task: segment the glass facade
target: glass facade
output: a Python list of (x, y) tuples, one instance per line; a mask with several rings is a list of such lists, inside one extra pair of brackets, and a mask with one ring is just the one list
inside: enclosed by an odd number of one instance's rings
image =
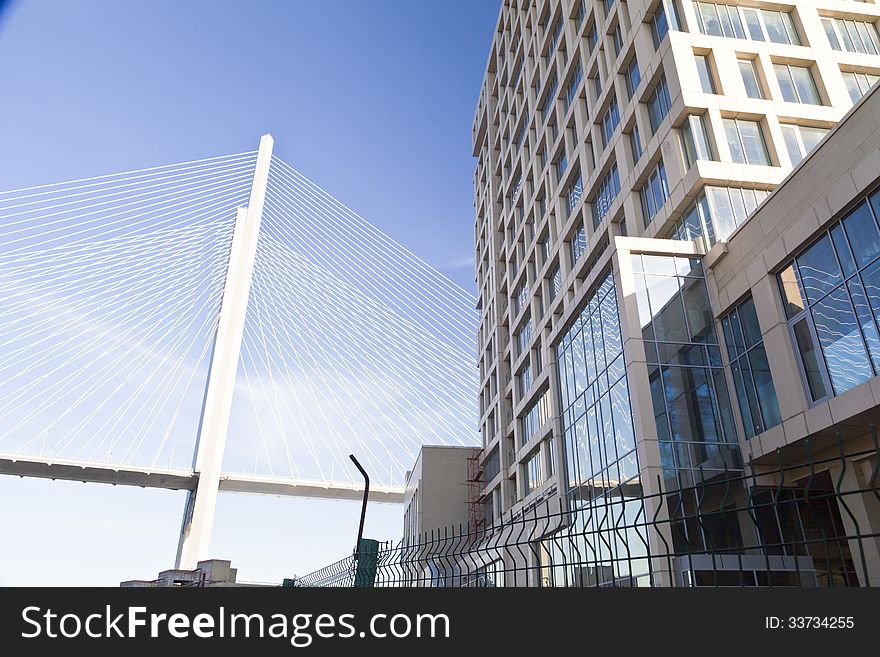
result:
[(585, 307), (556, 347), (557, 354), (567, 497), (580, 547), (582, 560), (598, 564), (588, 574), (580, 573), (574, 578), (589, 577), (592, 584), (612, 583), (647, 577), (648, 567), (644, 552), (647, 538), (642, 527), (615, 531), (614, 524), (633, 525), (636, 518), (643, 513), (642, 492), (630, 401), (625, 370), (617, 300), (613, 277), (610, 271), (590, 297)]
[(744, 431), (747, 439), (780, 423), (781, 417), (776, 394), (753, 301), (751, 296), (742, 302), (721, 320), (723, 333)]
[(840, 394), (866, 381), (880, 372), (880, 251), (880, 231), (877, 220), (880, 215), (880, 190), (863, 200), (839, 222), (835, 223), (780, 273), (778, 278), (795, 347), (799, 354), (806, 388), (813, 401)]
[(727, 386), (702, 266), (699, 258), (646, 255), (632, 255), (637, 300), (652, 397), (652, 402), (667, 490), (680, 486), (689, 486), (722, 472), (740, 467), (739, 449), (731, 411)]

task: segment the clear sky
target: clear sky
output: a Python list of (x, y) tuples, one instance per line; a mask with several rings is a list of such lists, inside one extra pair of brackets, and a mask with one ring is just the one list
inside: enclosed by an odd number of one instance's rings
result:
[[(14, 0), (0, 14), (0, 189), (10, 189), (256, 149), (260, 134), (271, 132), (276, 139), (275, 153), (458, 283), (473, 289), (472, 245), (473, 237), (471, 123), (499, 4), (497, 0), (418, 1), (414, 0), (283, 0), (154, 0), (150, 2)], [(184, 494), (180, 493), (0, 478), (0, 584), (116, 584), (121, 579), (152, 576), (172, 563)], [(221, 498), (212, 552), (219, 558), (232, 558), (243, 579), (268, 581), (309, 570), (347, 553), (355, 541), (358, 504), (226, 495)], [(382, 539), (400, 536), (401, 508), (376, 505), (368, 512), (367, 535)]]

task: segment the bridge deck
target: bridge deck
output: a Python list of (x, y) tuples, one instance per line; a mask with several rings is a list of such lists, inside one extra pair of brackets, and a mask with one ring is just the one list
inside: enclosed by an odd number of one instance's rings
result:
[[(62, 480), (176, 490), (194, 490), (198, 482), (198, 473), (191, 470), (146, 467), (141, 466), (106, 464), (65, 459), (8, 454), (0, 453), (0, 474)], [(225, 473), (220, 477), (219, 491), (313, 498), (362, 500), (363, 485), (338, 482), (327, 482), (245, 474)], [(370, 502), (399, 503), (403, 501), (403, 487), (370, 487)]]

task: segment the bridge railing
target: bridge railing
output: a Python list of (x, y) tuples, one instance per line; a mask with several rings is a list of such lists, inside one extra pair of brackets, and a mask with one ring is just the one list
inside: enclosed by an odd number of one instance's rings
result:
[[(660, 493), (645, 494), (638, 479), (609, 493), (606, 483), (587, 481), (568, 489), (563, 502), (536, 504), (514, 516), (509, 515), (487, 528), (446, 527), (415, 539), (381, 545), (373, 587), (626, 586), (880, 586), (880, 450), (875, 432), (855, 450), (838, 435), (824, 442), (805, 442), (802, 457), (784, 460), (780, 451), (746, 470), (725, 465), (720, 471), (702, 472), (689, 486), (671, 478), (657, 483)], [(301, 586), (353, 586), (356, 563), (350, 556), (297, 580)]]

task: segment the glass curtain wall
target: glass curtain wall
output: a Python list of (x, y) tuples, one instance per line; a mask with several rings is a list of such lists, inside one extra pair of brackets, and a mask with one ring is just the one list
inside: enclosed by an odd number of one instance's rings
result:
[[(626, 378), (617, 300), (612, 273), (608, 272), (557, 347), (561, 416), (567, 480), (566, 494), (573, 523), (567, 532), (576, 541), (580, 561), (592, 564), (564, 575), (565, 584), (579, 586), (648, 584), (647, 537), (642, 527), (632, 527), (644, 518), (642, 492), (628, 387)], [(566, 555), (550, 554), (555, 563), (566, 563)], [(615, 526), (628, 528), (615, 531)]]
[(731, 413), (730, 400), (701, 261), (696, 258), (636, 254), (632, 256), (637, 300), (652, 396), (652, 402), (667, 490), (693, 485), (724, 472), (741, 468), (738, 442)]

